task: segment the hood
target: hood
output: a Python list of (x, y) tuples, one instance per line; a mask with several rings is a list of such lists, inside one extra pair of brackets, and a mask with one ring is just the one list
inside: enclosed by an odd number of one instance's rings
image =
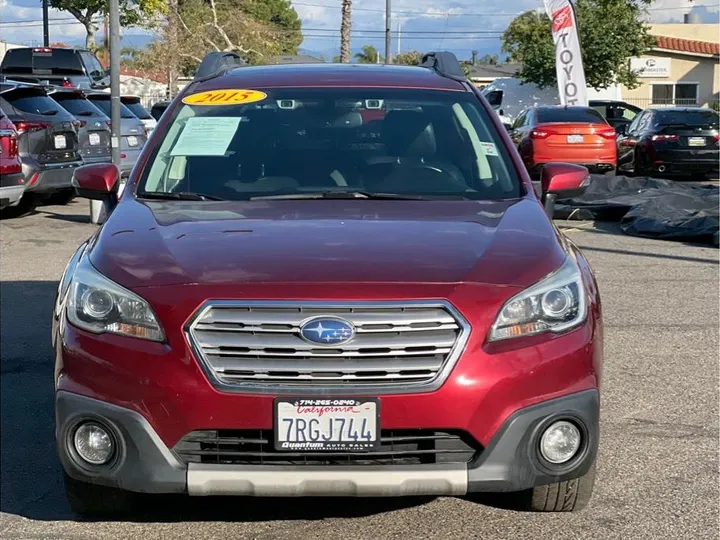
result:
[(328, 200), (231, 202), (139, 202), (131, 197), (124, 197), (101, 230), (90, 261), (104, 274), (127, 288), (181, 284), (217, 284), (329, 282), (422, 283), (456, 283), (469, 282), (527, 287), (560, 266), (565, 256), (555, 231), (538, 202), (532, 198), (503, 202)]

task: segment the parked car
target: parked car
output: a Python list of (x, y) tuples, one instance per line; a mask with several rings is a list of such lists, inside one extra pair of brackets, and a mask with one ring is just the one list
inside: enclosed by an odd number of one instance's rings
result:
[(0, 83), (0, 107), (14, 124), (18, 133), (18, 145), (26, 189), (17, 209), (20, 214), (32, 210), (39, 200), (49, 199), (55, 202), (63, 202), (72, 197), (73, 192), (71, 181), (74, 169), (83, 163), (79, 150), (78, 136), (75, 118), (48, 96), (45, 86)]
[(69, 48), (34, 47), (21, 47), (10, 49), (6, 52), (0, 64), (0, 75), (19, 81), (89, 89), (99, 89), (109, 87), (109, 75), (93, 53), (85, 49)]
[(594, 108), (575, 106), (568, 107), (556, 106), (541, 106), (528, 108), (516, 120), (511, 131), (511, 137), (517, 146), (522, 159), (533, 178), (537, 178), (543, 166), (547, 163), (560, 161), (579, 164), (596, 173), (614, 174), (617, 166), (616, 132)]
[(559, 93), (557, 87), (549, 87), (541, 88), (531, 83), (526, 83), (516, 77), (500, 77), (481, 90), (482, 94), (505, 123), (512, 123), (525, 110), (530, 107), (560, 105)]
[(122, 96), (121, 101), (135, 116), (141, 120), (145, 127), (148, 135), (154, 130), (157, 124), (156, 120), (145, 108), (142, 104), (139, 96)]
[[(601, 306), (595, 279), (583, 254), (554, 227), (549, 217), (554, 199), (583, 191), (589, 176), (584, 166), (549, 164), (542, 173), (542, 205), (523, 166), (486, 101), (465, 77), (455, 56), (441, 52), (427, 56), (422, 67), (333, 65), (244, 67), (194, 81), (178, 97), (166, 126), (149, 140), (148, 160), (137, 165), (121, 198), (117, 198), (118, 171), (111, 165), (87, 165), (74, 176), (79, 195), (104, 201), (111, 214), (95, 236), (74, 254), (59, 284), (53, 324), (57, 445), (71, 507), (84, 514), (131, 510), (134, 493), (185, 493), (190, 495), (317, 496), (457, 496), (477, 492), (514, 492), (516, 507), (541, 511), (574, 511), (586, 505), (592, 493), (599, 431), (599, 390), (602, 371)], [(368, 109), (383, 112), (365, 124), (362, 112)]]
[(25, 189), (23, 172), (18, 149), (18, 135), (14, 125), (0, 109), (0, 209), (17, 204), (20, 200)]
[(620, 169), (641, 176), (647, 175), (684, 174), (692, 173), (709, 174), (718, 172), (720, 159), (719, 148), (718, 113), (708, 108), (674, 107), (670, 108), (649, 108), (636, 117), (627, 129), (622, 129), (617, 143), (618, 149)]
[(606, 100), (590, 100), (589, 105), (601, 114), (608, 122), (612, 126), (619, 132), (620, 126), (628, 126), (643, 109), (634, 105), (622, 101)]
[[(142, 121), (134, 115), (128, 107), (121, 103), (121, 165), (120, 170), (122, 179), (126, 179), (129, 175), (138, 159), (144, 145), (147, 139), (145, 132), (145, 127)], [(111, 116), (111, 97), (109, 93), (101, 92), (87, 93), (88, 99), (110, 118)]]
[(156, 121), (159, 121), (162, 115), (170, 104), (170, 101), (161, 101), (152, 105), (151, 110), (151, 114)]
[(111, 162), (110, 125), (110, 120), (101, 110), (88, 100), (84, 91), (77, 89), (54, 89), (48, 93), (55, 101), (76, 118), (77, 123), (80, 147), (79, 151), (85, 164)]

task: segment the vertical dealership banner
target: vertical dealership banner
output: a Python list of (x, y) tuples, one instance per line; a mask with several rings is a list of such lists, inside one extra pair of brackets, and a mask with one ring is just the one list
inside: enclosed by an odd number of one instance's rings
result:
[(585, 76), (583, 67), (576, 19), (573, 7), (569, 0), (544, 0), (546, 12), (552, 21), (552, 32), (556, 54), (556, 68), (561, 105), (588, 105)]

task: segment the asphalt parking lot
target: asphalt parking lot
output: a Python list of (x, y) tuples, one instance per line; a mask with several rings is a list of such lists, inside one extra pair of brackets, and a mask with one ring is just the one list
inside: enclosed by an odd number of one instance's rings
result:
[(603, 301), (606, 330), (601, 445), (595, 494), (587, 510), (574, 515), (545, 515), (517, 513), (489, 506), (497, 502), (491, 497), (480, 502), (456, 499), (412, 500), (264, 500), (153, 498), (133, 523), (77, 521), (65, 502), (53, 436), (53, 360), (50, 347), (50, 315), (56, 286), (65, 264), (79, 243), (96, 229), (88, 222), (87, 201), (81, 200), (64, 207), (43, 207), (32, 217), (0, 221), (1, 393), (0, 539), (100, 539), (172, 538), (301, 539), (481, 538), (504, 539), (575, 538), (620, 539), (719, 538), (718, 418), (718, 249), (622, 236), (614, 226), (580, 222), (558, 223), (587, 254), (597, 274)]

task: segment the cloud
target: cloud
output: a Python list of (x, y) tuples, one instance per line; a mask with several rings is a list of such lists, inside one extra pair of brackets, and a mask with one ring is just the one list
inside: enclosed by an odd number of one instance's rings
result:
[[(477, 0), (393, 0), (392, 11), (393, 50), (397, 52), (397, 27), (401, 24), (400, 51), (417, 50), (426, 51), (440, 48), (453, 51), (460, 56), (468, 58), (473, 49), (483, 54), (500, 52), (500, 34), (515, 16), (525, 11), (542, 8), (542, 0), (489, 0), (481, 2)], [(291, 0), (303, 23), (304, 40), (302, 49), (323, 53), (328, 57), (336, 55), (340, 44), (341, 0)], [(0, 36), (3, 41), (20, 44), (33, 45), (42, 43), (42, 11), (39, 0), (0, 0)], [(356, 50), (367, 44), (373, 45), (384, 51), (385, 0), (357, 0), (353, 2), (351, 47)], [(716, 0), (696, 0), (693, 5), (686, 0), (656, 0), (649, 9), (650, 22), (682, 22), (684, 14), (691, 11), (699, 15), (702, 21), (708, 23), (718, 22), (718, 5)], [(73, 20), (69, 13), (50, 9), (50, 40), (73, 44), (84, 44), (85, 30), (81, 24)], [(148, 41), (149, 32), (138, 28), (123, 31), (123, 43), (138, 46)], [(6, 24), (13, 21), (32, 21), (16, 25)]]

